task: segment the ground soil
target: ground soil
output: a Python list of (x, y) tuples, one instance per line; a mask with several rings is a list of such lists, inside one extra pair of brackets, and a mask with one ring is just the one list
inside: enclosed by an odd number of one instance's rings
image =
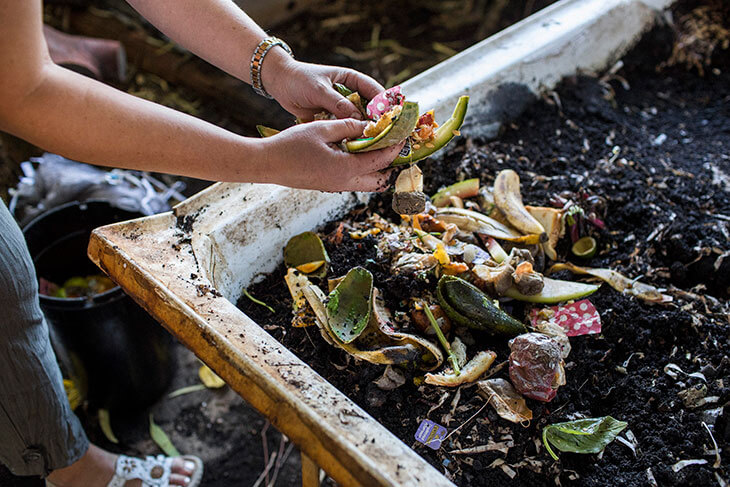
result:
[[(670, 56), (674, 33), (664, 26), (653, 31), (624, 60), (625, 65), (617, 74), (624, 79), (586, 77), (569, 78), (504, 128), (498, 140), (489, 141), (466, 137), (451, 145), (441, 159), (423, 164), (427, 193), (456, 180), (477, 176), (488, 185), (500, 169), (512, 168), (520, 174), (525, 202), (548, 205), (555, 192), (584, 190), (607, 198), (606, 230), (598, 233), (599, 251), (594, 258), (581, 262), (562, 248), (562, 255), (578, 264), (612, 268), (666, 289), (676, 298), (671, 305), (652, 305), (619, 293), (606, 285), (590, 298), (603, 318), (603, 334), (571, 338), (572, 351), (567, 360), (567, 383), (548, 405), (527, 399), (535, 418), (527, 428), (500, 419), (489, 405), (470, 420), (485, 405), (472, 386), (462, 386), (461, 391), (414, 385), (412, 381), (388, 393), (374, 385), (384, 367), (349, 360), (345, 353), (326, 344), (317, 331), (290, 327), (290, 301), (281, 268), (248, 290), (277, 309), (276, 316), (244, 299), (238, 306), (256, 321), (267, 323), (272, 334), (442, 472), (462, 486), (545, 485), (660, 485), (664, 486), (717, 485), (730, 474), (730, 423), (726, 406), (718, 418), (710, 410), (727, 405), (730, 398), (730, 323), (727, 304), (730, 296), (730, 259), (720, 257), (730, 250), (730, 61), (727, 51), (715, 55), (703, 76), (683, 66), (655, 68)], [(606, 414), (627, 422), (636, 440), (635, 451), (616, 441), (601, 455), (561, 454), (560, 462), (553, 462), (539, 442), (539, 433), (546, 424)], [(346, 235), (341, 245), (326, 244), (332, 263), (331, 277), (341, 275), (357, 264), (370, 269), (391, 310), (404, 309), (404, 300), (433, 286), (433, 282), (399, 279), (389, 274), (387, 262), (379, 262), (372, 238), (353, 240)], [(685, 407), (677, 392), (706, 382), (683, 375), (673, 379), (664, 370), (672, 362), (688, 373), (701, 372), (706, 379), (707, 395), (718, 399), (700, 408)], [(427, 449), (412, 439), (418, 424), (427, 417), (453, 430), (462, 425), (438, 451)], [(470, 456), (449, 454), (451, 450), (497, 441), (509, 434), (515, 443), (506, 454), (494, 451)], [(361, 220), (374, 211), (398, 221), (390, 209), (390, 195), (382, 195), (348, 217)], [(498, 362), (507, 359), (506, 343), (475, 335), (476, 339), (498, 353)], [(712, 440), (702, 422), (710, 424), (722, 456), (721, 466), (713, 470)], [(708, 461), (674, 472), (671, 466), (688, 458)], [(501, 459), (518, 474), (512, 479), (492, 462)], [(507, 303), (506, 308), (521, 318), (525, 308)], [(674, 12), (677, 19), (690, 8), (685, 2)], [(336, 228), (335, 221), (321, 229), (324, 235)], [(496, 375), (506, 378), (506, 369)]]

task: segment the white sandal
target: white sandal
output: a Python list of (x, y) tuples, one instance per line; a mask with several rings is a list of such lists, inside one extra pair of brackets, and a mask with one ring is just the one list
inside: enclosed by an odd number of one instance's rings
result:
[[(175, 457), (167, 457), (163, 455), (153, 456), (149, 456), (144, 460), (123, 455), (119, 455), (116, 461), (115, 470), (115, 475), (107, 485), (107, 487), (123, 487), (127, 481), (138, 479), (142, 481), (142, 487), (170, 487), (169, 480), (172, 470), (172, 464)], [(198, 457), (190, 455), (179, 457), (184, 460), (194, 462), (195, 468), (186, 487), (198, 487), (201, 481), (203, 473), (203, 463)]]

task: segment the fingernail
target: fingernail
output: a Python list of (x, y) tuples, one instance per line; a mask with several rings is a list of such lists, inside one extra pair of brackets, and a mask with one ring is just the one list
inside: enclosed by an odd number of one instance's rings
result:
[(185, 470), (189, 472), (193, 471), (195, 468), (195, 463), (191, 461), (185, 461), (184, 466)]
[(186, 477), (183, 478), (184, 485), (186, 485), (186, 486), (190, 483), (191, 479), (191, 478), (186, 476)]
[(357, 111), (351, 113), (350, 118), (352, 118), (360, 120), (362, 119), (361, 113)]

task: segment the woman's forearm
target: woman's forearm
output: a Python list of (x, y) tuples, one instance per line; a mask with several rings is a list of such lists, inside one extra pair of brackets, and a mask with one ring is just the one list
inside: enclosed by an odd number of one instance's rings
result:
[[(250, 61), (257, 44), (268, 35), (231, 0), (127, 0), (130, 4), (159, 29), (182, 46), (237, 78), (250, 83)], [(289, 56), (282, 49), (273, 49), (267, 56), (264, 68), (274, 69), (275, 64), (288, 61)]]
[(47, 150), (81, 161), (95, 164), (172, 173), (210, 180), (259, 182), (267, 179), (263, 171), (265, 157), (257, 140), (242, 137), (193, 117), (130, 95), (49, 63), (45, 66), (42, 80), (34, 90), (13, 106), (2, 107), (7, 115), (0, 117), (0, 128), (16, 135)]

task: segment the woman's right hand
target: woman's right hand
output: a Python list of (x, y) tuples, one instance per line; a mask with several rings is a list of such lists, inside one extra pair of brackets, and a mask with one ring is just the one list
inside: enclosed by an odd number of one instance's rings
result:
[(402, 147), (403, 143), (384, 149), (361, 153), (348, 153), (337, 145), (344, 139), (354, 139), (362, 136), (366, 122), (350, 119), (318, 121), (295, 125), (273, 136), (258, 140), (262, 144), (264, 168), (260, 180), (266, 182), (304, 189), (314, 189), (331, 192), (349, 191), (376, 192), (385, 191), (389, 186), (393, 169), (385, 170), (397, 156)]

